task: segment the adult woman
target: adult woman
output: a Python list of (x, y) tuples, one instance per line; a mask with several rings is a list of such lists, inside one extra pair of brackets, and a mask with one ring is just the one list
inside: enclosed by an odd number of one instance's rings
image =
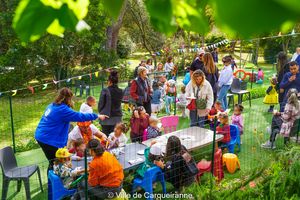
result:
[(169, 73), (173, 70), (174, 64), (173, 63), (173, 59), (170, 55), (167, 59), (167, 61), (164, 66), (164, 70)]
[(212, 54), (208, 52), (209, 53), (205, 53), (203, 57), (204, 66), (204, 70), (203, 71), (205, 75), (207, 81), (210, 83), (212, 88), (213, 88), (214, 102), (215, 102), (217, 98), (217, 94), (218, 86), (217, 84), (219, 76), (218, 68), (216, 66), (214, 62)]
[[(202, 70), (197, 70), (193, 72), (191, 80), (186, 87), (186, 95), (188, 102), (188, 107), (190, 110), (190, 126), (197, 126), (204, 127), (205, 118), (208, 114), (213, 104), (213, 92), (212, 88), (210, 84), (206, 79), (205, 81), (205, 75)], [(193, 104), (195, 105), (190, 105)]]
[(149, 73), (151, 73), (154, 69), (153, 65), (152, 64), (152, 59), (148, 59), (146, 62), (145, 68), (146, 67)]
[(130, 94), (131, 96), (135, 101), (138, 107), (139, 106), (143, 106), (148, 114), (151, 115), (151, 101), (150, 103), (151, 97), (151, 87), (149, 83), (150, 83), (147, 77), (147, 69), (144, 67), (139, 67), (138, 70), (138, 77), (132, 81), (132, 84), (130, 90)]
[(226, 56), (222, 59), (224, 66), (224, 67), (220, 74), (219, 78), (218, 85), (220, 89), (218, 97), (218, 100), (222, 103), (222, 107), (225, 111), (228, 107), (227, 100), (227, 94), (229, 89), (230, 89), (233, 79), (233, 73), (231, 65), (231, 56)]
[(98, 118), (101, 120), (105, 120), (105, 115), (100, 115), (87, 113), (85, 114), (72, 110), (73, 104), (72, 99), (73, 95), (72, 91), (68, 88), (62, 88), (53, 103), (48, 106), (39, 123), (36, 130), (35, 134), (35, 138), (42, 149), (49, 162), (49, 166), (48, 169), (52, 169), (56, 151), (60, 148), (64, 148), (67, 144), (68, 136), (68, 130), (71, 122), (81, 122), (94, 120)]
[(188, 172), (187, 170), (187, 166), (186, 161), (183, 157), (188, 157), (192, 159), (191, 155), (188, 152), (185, 146), (182, 145), (180, 139), (176, 136), (170, 136), (168, 139), (166, 149), (166, 164), (165, 171), (166, 181), (170, 182), (176, 190), (180, 191), (180, 189), (184, 186), (188, 186), (192, 184), (195, 180), (195, 177)]
[(157, 68), (155, 71), (155, 76), (154, 78), (155, 80), (164, 84), (167, 80), (166, 78), (166, 74), (164, 72), (163, 65), (160, 61), (160, 63), (158, 63)]
[[(288, 72), (289, 72), (289, 64), (287, 56), (284, 52), (279, 52), (277, 56), (277, 67), (276, 65), (277, 71), (277, 82), (278, 82), (277, 87), (278, 89), (280, 84), (283, 79), (284, 74)], [(284, 89), (280, 89), (278, 99), (280, 106), (281, 108), (282, 106), (282, 105), (284, 97)]]
[(109, 116), (109, 118), (102, 121), (100, 121), (100, 123), (102, 127), (102, 132), (106, 134), (107, 136), (112, 132), (114, 131), (114, 128), (116, 124), (122, 121), (122, 114), (121, 103), (123, 96), (123, 91), (118, 86), (118, 73), (115, 71), (111, 71), (109, 76), (108, 79), (108, 87), (102, 90), (101, 93), (99, 100), (98, 106), (98, 110), (100, 114), (104, 114), (108, 116)]

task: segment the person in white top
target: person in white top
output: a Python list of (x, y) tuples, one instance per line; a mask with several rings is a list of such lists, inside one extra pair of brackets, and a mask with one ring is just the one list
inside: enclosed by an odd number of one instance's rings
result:
[(233, 81), (233, 73), (231, 65), (231, 56), (225, 56), (222, 60), (224, 67), (220, 74), (218, 81), (218, 85), (220, 89), (219, 91), (218, 98), (218, 102), (219, 100), (222, 104), (222, 108), (225, 110), (227, 110), (228, 106), (227, 101), (227, 95), (228, 91), (230, 88)]
[[(208, 114), (213, 105), (213, 92), (212, 88), (210, 84), (205, 78), (203, 71), (199, 70), (195, 70), (192, 75), (191, 80), (186, 87), (186, 97), (188, 101), (187, 102), (188, 105), (196, 103), (192, 107), (188, 106), (188, 108), (190, 111), (190, 126), (197, 126), (204, 127), (205, 118)], [(200, 105), (197, 106), (196, 101), (198, 101)], [(199, 102), (202, 101), (201, 103)]]
[(298, 47), (297, 46), (296, 51), (293, 55), (291, 59), (291, 61), (296, 61), (297, 58), (300, 54), (300, 47)]
[(181, 93), (178, 98), (179, 102), (176, 103), (178, 104), (176, 104), (178, 108), (182, 111), (182, 117), (185, 118), (186, 116), (186, 111), (187, 101), (185, 91), (185, 86), (182, 86), (181, 89)]
[(80, 112), (83, 113), (93, 113), (93, 108), (96, 104), (96, 100), (93, 96), (89, 96), (88, 98), (87, 96), (86, 102), (82, 103), (80, 108)]
[(77, 124), (69, 134), (68, 139), (68, 148), (70, 148), (72, 146), (73, 142), (80, 138), (82, 138), (86, 145), (92, 138), (93, 140), (96, 136), (97, 137), (102, 140), (106, 140), (107, 138), (105, 134), (99, 131), (99, 130), (96, 126), (91, 123), (91, 121), (86, 121), (88, 122), (78, 122)]
[(109, 148), (114, 148), (123, 146), (127, 143), (128, 139), (124, 133), (126, 133), (128, 131), (128, 127), (123, 123), (121, 122), (117, 124), (116, 125), (114, 130), (115, 131), (111, 133), (108, 138), (109, 144)]
[(167, 72), (171, 72), (173, 69), (174, 65), (172, 61), (173, 59), (170, 55), (167, 59), (167, 61), (164, 66), (164, 71)]

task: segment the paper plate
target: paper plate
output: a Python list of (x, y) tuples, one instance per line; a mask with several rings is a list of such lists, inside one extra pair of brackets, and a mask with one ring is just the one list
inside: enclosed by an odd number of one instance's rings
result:
[(139, 155), (144, 155), (144, 150), (141, 150), (136, 153)]

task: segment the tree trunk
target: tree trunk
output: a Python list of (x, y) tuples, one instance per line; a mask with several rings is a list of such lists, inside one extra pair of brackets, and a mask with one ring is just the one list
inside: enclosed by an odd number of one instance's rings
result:
[(255, 48), (253, 48), (252, 59), (252, 63), (256, 65), (257, 65), (258, 61), (259, 45), (260, 40), (258, 39), (257, 41), (256, 39)]
[(119, 31), (122, 26), (123, 18), (126, 11), (127, 7), (128, 0), (125, 0), (122, 7), (119, 15), (117, 20), (115, 21), (112, 20), (112, 24), (111, 25), (107, 27), (106, 33), (107, 37), (106, 48), (109, 52), (110, 51), (116, 52), (117, 46), (118, 37)]

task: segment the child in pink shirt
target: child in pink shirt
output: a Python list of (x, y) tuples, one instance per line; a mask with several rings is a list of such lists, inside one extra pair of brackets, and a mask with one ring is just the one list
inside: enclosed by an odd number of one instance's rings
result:
[(237, 103), (234, 107), (234, 112), (231, 119), (232, 120), (232, 124), (236, 125), (237, 126), (238, 126), (240, 134), (240, 137), (243, 133), (244, 125), (242, 113), (244, 108), (242, 105), (238, 104)]

